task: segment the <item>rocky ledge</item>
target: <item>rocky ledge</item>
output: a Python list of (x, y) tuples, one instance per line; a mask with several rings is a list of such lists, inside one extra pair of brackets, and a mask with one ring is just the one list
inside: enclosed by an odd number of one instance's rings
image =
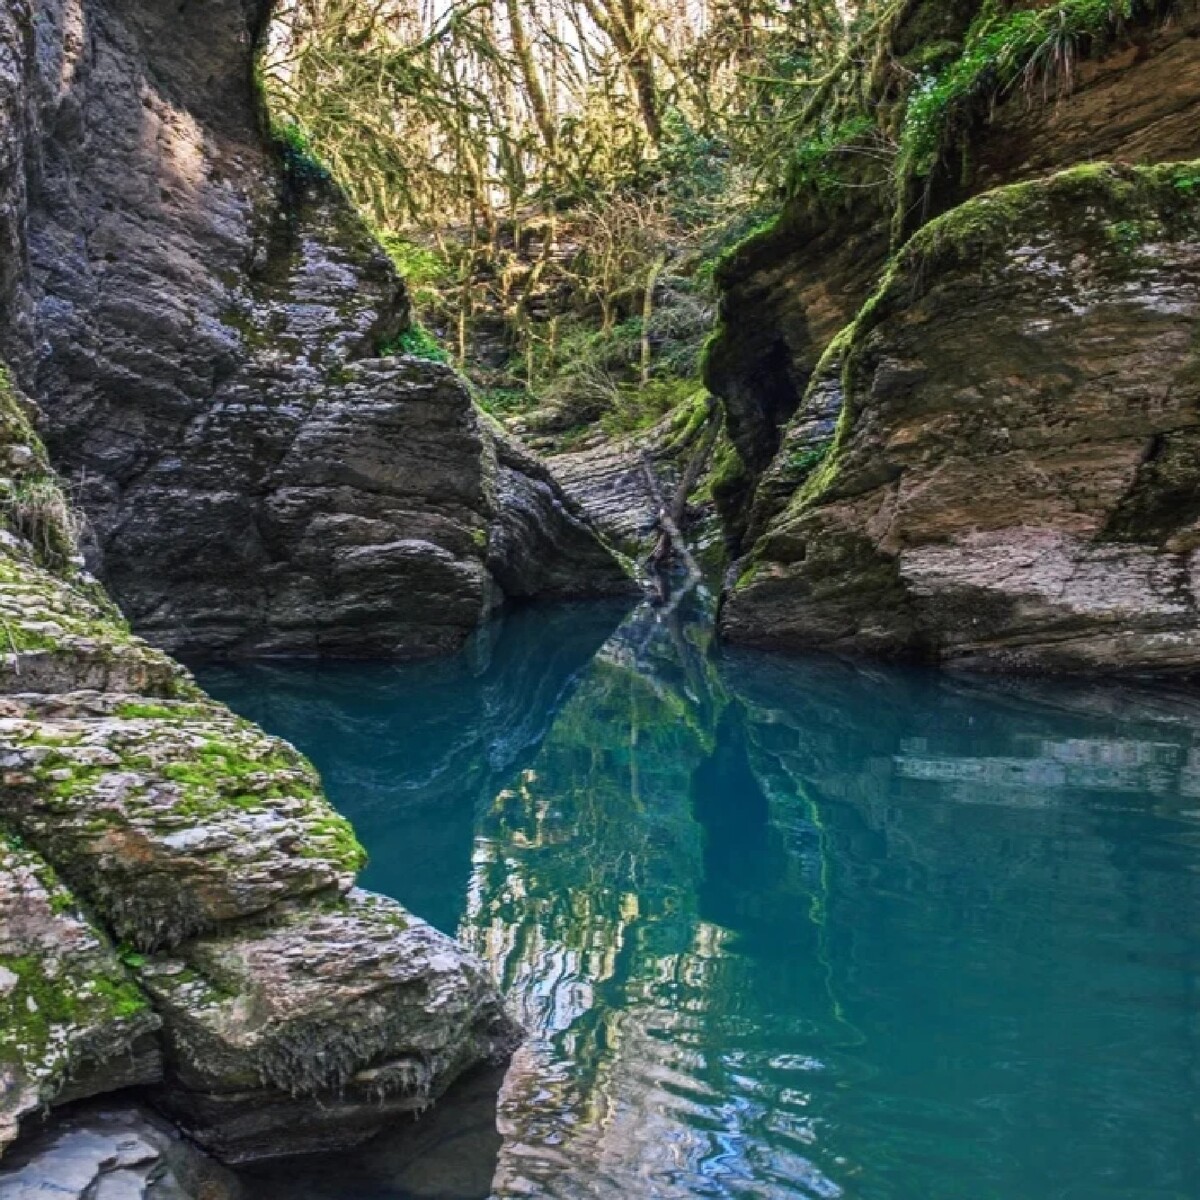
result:
[[(364, 857), (350, 827), (327, 803), (315, 771), (290, 745), (268, 736), (203, 695), (182, 668), (132, 634), (98, 585), (79, 567), (67, 505), (17, 392), (5, 380), (0, 387), (0, 494), (7, 528), (0, 532), (0, 1082), (0, 1153), (47, 1107), (136, 1085), (196, 1143), (228, 1162), (351, 1145), (370, 1136), (389, 1118), (426, 1107), (459, 1075), (478, 1064), (504, 1060), (517, 1034), (482, 963), (398, 905), (352, 886)], [(130, 1186), (168, 1151), (161, 1137), (147, 1135), (157, 1148), (124, 1162)], [(42, 1176), (36, 1159), (0, 1182), (0, 1194)]]

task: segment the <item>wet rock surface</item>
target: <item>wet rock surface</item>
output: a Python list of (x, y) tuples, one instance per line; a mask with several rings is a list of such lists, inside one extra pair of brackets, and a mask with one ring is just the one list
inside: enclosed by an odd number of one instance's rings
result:
[(0, 1166), (0, 1200), (31, 1200), (52, 1195), (60, 1200), (250, 1200), (246, 1191), (235, 1177), (185, 1141), (163, 1121), (139, 1107), (85, 1108), (74, 1110), (32, 1138)]
[[(483, 967), (456, 945), (392, 902), (352, 889), (364, 856), (349, 826), (329, 805), (313, 767), (293, 749), (205, 697), (185, 670), (132, 634), (96, 582), (81, 569), (70, 512), (18, 393), (0, 376), (0, 458), (20, 446), (17, 478), (0, 480), (8, 527), (0, 541), (0, 601), (8, 652), (0, 654), (0, 1150), (26, 1129), (37, 1112), (91, 1095), (147, 1084), (185, 1132), (227, 1158), (239, 1160), (350, 1146), (373, 1135), (389, 1118), (429, 1105), (459, 1074), (506, 1058), (518, 1035)], [(30, 1155), (0, 1186), (20, 1196), (53, 1180), (61, 1168), (86, 1196), (190, 1197), (139, 1150), (127, 1163), (88, 1134)], [(22, 497), (39, 495), (37, 507), (22, 508)]]

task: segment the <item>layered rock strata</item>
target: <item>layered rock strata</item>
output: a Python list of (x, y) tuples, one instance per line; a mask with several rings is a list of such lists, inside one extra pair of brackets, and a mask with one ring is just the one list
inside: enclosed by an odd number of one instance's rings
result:
[(352, 887), (364, 857), (350, 827), (326, 802), (314, 770), (297, 752), (204, 696), (183, 669), (131, 633), (73, 551), (70, 511), (15, 391), (0, 387), (0, 458), (8, 465), (0, 484), (6, 528), (0, 536), (0, 978), (0, 1151), (16, 1136), (21, 1123), (49, 1105), (138, 1083), (200, 1144), (230, 1162), (352, 1144), (372, 1135), (388, 1117), (424, 1108), (464, 1070), (505, 1057), (516, 1033), (482, 964), (398, 905)]
[(1087, 167), (983, 195), (935, 221), (912, 239), (854, 325), (833, 344), (808, 396), (824, 412), (832, 390), (840, 416), (806, 479), (756, 543), (723, 607), (722, 630), (735, 640), (766, 645), (918, 656), (973, 666), (1086, 670), (1195, 671), (1200, 663), (1200, 341), (1200, 166), (1199, 162), (1154, 168)]
[(602, 594), (626, 589), (626, 575), (548, 475), (498, 444), (454, 372), (437, 363), (393, 353), (410, 321), (405, 291), (386, 257), (317, 165), (293, 150), (269, 146), (251, 65), (268, 13), (267, 0), (206, 0), (186, 5), (21, 0), (0, 15), (4, 82), (0, 113), (0, 235), (9, 252), (0, 279), (0, 349), (45, 411), (48, 444), (91, 519), (90, 561), (137, 630), (169, 651), (236, 656), (283, 653), (425, 655), (453, 648), (506, 596)]
[[(720, 625), (726, 638), (774, 648), (822, 647), (1018, 669), (1193, 671), (1200, 662), (1188, 532), (1196, 514), (1185, 449), (1194, 419), (1196, 212), (1200, 205), (1193, 161), (1200, 152), (1200, 14), (1194, 4), (1144, 5), (1107, 35), (1063, 33), (1094, 53), (1056, 81), (1004, 89), (964, 127), (961, 155), (932, 169), (919, 203), (900, 204), (869, 156), (848, 156), (852, 205), (800, 193), (775, 224), (740, 247), (721, 267), (723, 323), (707, 360), (708, 381), (721, 396), (736, 455), (716, 485), (736, 562), (727, 584)], [(953, 56), (982, 7), (970, 2), (942, 7), (913, 0), (893, 34), (893, 49), (903, 63), (941, 54), (943, 79), (966, 77)], [(904, 102), (885, 89), (879, 100), (904, 115)], [(1130, 163), (1163, 164), (1162, 170), (1131, 170)]]

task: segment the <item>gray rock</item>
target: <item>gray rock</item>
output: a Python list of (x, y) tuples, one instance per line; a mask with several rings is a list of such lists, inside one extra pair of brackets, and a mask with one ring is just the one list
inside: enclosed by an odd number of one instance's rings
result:
[[(56, 463), (76, 480), (92, 525), (88, 556), (137, 630), (170, 651), (238, 656), (284, 652), (421, 656), (456, 648), (507, 594), (580, 595), (628, 588), (623, 572), (543, 471), (504, 452), (506, 476), (494, 487), (492, 440), (461, 381), (445, 366), (415, 358), (378, 357), (409, 322), (407, 297), (391, 265), (338, 192), (311, 163), (285, 162), (264, 144), (250, 61), (267, 5), (211, 0), (176, 10), (145, 2), (51, 0), (6, 11), (0, 26), (9, 89), (0, 108), (0, 239), (15, 255), (0, 276), (0, 348), (46, 411), (46, 431)], [(550, 552), (553, 569), (531, 570)]]
[[(1200, 422), (1200, 365), (1194, 333), (1200, 310), (1200, 207), (1190, 195), (1195, 164), (1158, 168), (1090, 167), (980, 196), (928, 226), (912, 240), (840, 349), (845, 407), (821, 465), (771, 517), (725, 599), (720, 625), (727, 638), (767, 646), (915, 656), (966, 666), (1031, 670), (1196, 672), (1200, 667)], [(825, 376), (818, 373), (800, 420), (820, 408)]]
[[(295, 750), (207, 699), (180, 666), (134, 637), (96, 582), (79, 569), (71, 515), (18, 394), (0, 376), (0, 458), (8, 444), (33, 448), (18, 470), (43, 499), (0, 535), (0, 628), (9, 649), (0, 659), (0, 1152), (41, 1107), (161, 1079), (161, 1100), (231, 1158), (263, 1157), (353, 1144), (390, 1115), (427, 1105), (463, 1071), (504, 1057), (516, 1036), (494, 986), (473, 958), (389, 901), (355, 892), (343, 899), (363, 856), (349, 827), (325, 802), (315, 771)], [(130, 1169), (78, 1169), (87, 1196), (180, 1196), (173, 1183)], [(20, 1186), (40, 1187), (63, 1158), (50, 1153), (45, 1165), (30, 1158)], [(170, 961), (134, 949), (171, 948)], [(114, 954), (112, 934), (135, 943)], [(164, 1065), (160, 1038), (172, 1047)]]
[(21, 1119), (49, 1103), (119, 1087), (160, 1080), (162, 1068), (154, 1034), (161, 1023), (116, 956), (108, 939), (82, 912), (45, 860), (11, 839), (0, 826), (0, 1154), (15, 1139)]
[(201, 938), (184, 945), (175, 957), (153, 959), (140, 975), (163, 1018), (178, 1081), (159, 1100), (195, 1140), (229, 1163), (287, 1152), (343, 1148), (369, 1138), (389, 1119), (426, 1108), (468, 1065), (505, 1061), (515, 1044), (514, 1027), (499, 1003), (486, 968), (450, 940), (391, 901), (356, 889), (340, 900), (281, 914), (263, 928)]
[(21, 1146), (0, 1169), (0, 1200), (42, 1200), (49, 1195), (61, 1200), (246, 1200), (246, 1192), (236, 1178), (176, 1134), (165, 1122), (136, 1107), (81, 1109), (61, 1118)]

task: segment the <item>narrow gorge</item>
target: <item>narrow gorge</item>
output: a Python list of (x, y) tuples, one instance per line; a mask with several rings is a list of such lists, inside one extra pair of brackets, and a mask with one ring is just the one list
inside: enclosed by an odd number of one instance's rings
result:
[[(1179, 1196), (1200, 1185), (1169, 1076), (1194, 1051), (1196, 703), (1200, 658), (1200, 8), (1189, 0), (898, 0), (669, 12), (648, 5), (454, 4), (438, 12), (336, 0), (0, 0), (0, 1199), (299, 1200), (792, 1196), (873, 1200)], [(1151, 1067), (1129, 1080), (1107, 1055), (1125, 1037)], [(1046, 947), (1033, 944), (1039, 895), (1050, 913)], [(1111, 910), (1111, 935), (1080, 915)]]

